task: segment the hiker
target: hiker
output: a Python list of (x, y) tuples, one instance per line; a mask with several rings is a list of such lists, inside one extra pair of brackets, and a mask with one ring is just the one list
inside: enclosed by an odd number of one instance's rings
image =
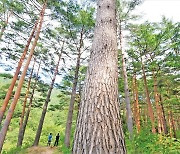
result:
[(50, 133), (48, 137), (48, 141), (47, 146), (50, 146), (52, 139), (52, 133)]
[(56, 140), (55, 141), (54, 146), (58, 146), (59, 139), (60, 137), (59, 132), (56, 136)]

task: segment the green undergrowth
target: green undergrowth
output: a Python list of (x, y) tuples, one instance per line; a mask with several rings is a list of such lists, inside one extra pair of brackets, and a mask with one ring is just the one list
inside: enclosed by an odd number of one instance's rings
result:
[(132, 140), (130, 140), (127, 136), (129, 135), (126, 135), (126, 143), (128, 154), (179, 154), (180, 152), (180, 140), (175, 138), (170, 138), (169, 136), (165, 136), (158, 134), (152, 134), (149, 130), (145, 129), (146, 130), (140, 130), (142, 131), (138, 134), (135, 134)]

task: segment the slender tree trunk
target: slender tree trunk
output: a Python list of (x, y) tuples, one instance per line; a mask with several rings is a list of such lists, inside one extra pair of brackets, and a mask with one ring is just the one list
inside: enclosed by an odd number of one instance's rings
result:
[(25, 97), (23, 104), (23, 107), (21, 116), (20, 120), (19, 133), (18, 138), (17, 147), (22, 145), (20, 143), (19, 141), (19, 137), (22, 130), (22, 127), (24, 119), (25, 110), (28, 97), (31, 83), (31, 81), (34, 69), (35, 64), (35, 60), (34, 58), (34, 63), (31, 71), (28, 83)]
[(11, 84), (6, 94), (6, 96), (3, 102), (3, 104), (1, 108), (0, 109), (0, 124), (1, 124), (4, 114), (5, 111), (9, 101), (10, 100), (13, 89), (18, 78), (18, 77), (21, 67), (26, 55), (30, 44), (36, 30), (38, 24), (38, 20), (37, 20), (32, 31), (30, 36), (28, 40), (22, 55), (18, 63), (18, 65), (15, 73), (11, 82)]
[(65, 137), (65, 145), (68, 147), (70, 147), (70, 139), (71, 133), (72, 121), (73, 115), (74, 105), (76, 94), (76, 89), (78, 81), (78, 77), (80, 65), (81, 51), (81, 49), (83, 45), (83, 30), (82, 28), (80, 40), (80, 45), (78, 49), (78, 55), (77, 59), (75, 72), (73, 84), (72, 89), (71, 98), (69, 106), (68, 115), (66, 124)]
[(134, 81), (134, 77), (133, 75), (132, 82), (132, 91), (133, 103), (133, 107), (132, 111), (133, 115), (133, 118), (134, 122), (136, 120), (135, 116), (136, 118), (136, 113), (135, 100), (136, 102), (135, 93)]
[(33, 99), (34, 98), (34, 94), (38, 80), (38, 77), (41, 64), (41, 59), (40, 61), (37, 72), (35, 82), (33, 86), (33, 89), (32, 90), (30, 99), (28, 109), (26, 113), (25, 118), (22, 124), (22, 127), (19, 131), (18, 137), (18, 141), (17, 146), (20, 146), (18, 147), (22, 146), (23, 141), (26, 128), (30, 113)]
[(147, 84), (147, 81), (145, 71), (144, 65), (142, 61), (142, 57), (141, 56), (141, 60), (143, 75), (143, 77), (145, 89), (147, 102), (148, 106), (148, 115), (149, 115), (152, 127), (152, 132), (155, 133), (156, 133), (155, 125), (155, 121), (154, 117), (153, 110), (150, 99), (149, 92)]
[[(81, 99), (82, 87), (81, 82), (79, 82), (79, 94), (78, 107), (78, 113), (79, 111), (79, 110)], [(77, 113), (77, 115), (78, 115), (78, 114)]]
[(157, 83), (157, 78), (153, 70), (153, 75), (154, 89), (155, 102), (156, 106), (157, 117), (158, 123), (158, 133), (162, 133), (162, 119), (160, 107), (159, 102), (160, 101), (158, 92)]
[(40, 138), (40, 136), (41, 134), (44, 121), (47, 110), (48, 104), (50, 100), (51, 95), (53, 87), (55, 82), (56, 76), (58, 73), (58, 69), (61, 58), (62, 53), (63, 51), (64, 43), (63, 43), (60, 54), (59, 53), (59, 58), (56, 66), (53, 78), (49, 89), (48, 92), (45, 103), (44, 104), (43, 109), (39, 123), (38, 128), (36, 134), (35, 140), (34, 141), (33, 146), (38, 146)]
[(169, 117), (169, 121), (170, 131), (170, 136), (176, 138), (176, 134), (174, 121), (172, 111), (169, 111), (168, 113)]
[(133, 83), (134, 87), (133, 85), (134, 89), (134, 99), (135, 97), (134, 103), (135, 117), (135, 121), (137, 129), (137, 133), (141, 132), (140, 131), (140, 110), (139, 105), (138, 94), (138, 90), (137, 86), (138, 88), (136, 78), (136, 73), (134, 73), (133, 79)]
[(85, 153), (92, 154), (110, 154), (108, 153), (117, 154), (125, 154), (126, 150), (120, 117), (120, 111), (118, 97), (118, 63), (117, 65), (118, 59), (117, 46), (116, 29), (117, 31), (116, 22), (117, 24), (115, 11), (116, 5), (116, 0), (99, 0), (97, 6), (97, 17), (96, 21), (95, 32), (91, 53), (90, 60), (84, 87), (82, 95), (81, 100), (80, 108), (77, 122), (73, 148), (73, 154), (81, 154)]
[(0, 34), (0, 40), (1, 40), (4, 32), (9, 22), (9, 18), (11, 17), (12, 13), (12, 11), (9, 11), (9, 14), (7, 16), (7, 20), (6, 18), (5, 24), (2, 28)]
[[(168, 129), (167, 129), (167, 122), (166, 122), (165, 111), (164, 111), (164, 107), (161, 99), (160, 99), (161, 100), (160, 107), (161, 108), (161, 112), (162, 112), (162, 122), (163, 122), (163, 125), (164, 127), (163, 127), (163, 131), (165, 134), (168, 134)], [(161, 97), (160, 97), (161, 98)]]
[(14, 112), (14, 110), (18, 101), (20, 94), (21, 90), (24, 80), (26, 73), (28, 68), (36, 46), (39, 36), (43, 21), (46, 5), (47, 4), (44, 4), (42, 13), (41, 13), (40, 17), (40, 21), (37, 33), (35, 37), (35, 39), (32, 46), (29, 56), (26, 62), (26, 64), (23, 71), (19, 81), (18, 86), (15, 93), (13, 101), (11, 104), (3, 126), (0, 133), (0, 152), (1, 152), (5, 138), (7, 131), (8, 128), (12, 117)]
[(128, 80), (126, 66), (125, 60), (124, 53), (122, 45), (122, 32), (121, 21), (120, 19), (120, 24), (119, 28), (120, 34), (120, 48), (122, 55), (122, 69), (124, 80), (124, 90), (125, 94), (126, 110), (126, 118), (127, 122), (128, 130), (130, 134), (129, 137), (132, 138), (133, 136), (133, 127), (132, 112), (130, 102), (130, 97), (129, 93)]
[(149, 118), (148, 111), (148, 106), (146, 105), (144, 105), (144, 113), (143, 111), (144, 115), (144, 121), (147, 126), (148, 120), (148, 116)]

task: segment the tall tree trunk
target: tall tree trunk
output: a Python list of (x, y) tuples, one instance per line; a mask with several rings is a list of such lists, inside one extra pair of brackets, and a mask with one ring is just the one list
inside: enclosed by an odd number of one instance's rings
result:
[[(77, 108), (78, 112), (77, 111), (77, 116), (78, 116), (80, 105), (81, 99), (82, 87), (81, 83), (79, 81), (79, 96)], [(77, 119), (76, 118), (76, 120), (77, 120)]]
[(132, 78), (132, 85), (131, 86), (132, 90), (133, 104), (132, 112), (133, 114), (133, 119), (135, 122), (136, 118), (135, 119), (136, 116), (136, 109), (135, 104), (136, 100), (135, 95), (135, 89), (134, 85), (135, 87), (134, 80), (134, 75)]
[(149, 117), (148, 112), (148, 105), (144, 104), (144, 108), (143, 106), (144, 109), (144, 113), (143, 111), (144, 117), (144, 122), (147, 126)]
[(73, 150), (72, 154), (80, 154), (84, 153), (93, 154), (109, 154), (107, 153), (125, 154), (126, 150), (122, 128), (120, 117), (120, 111), (118, 97), (118, 63), (117, 43), (116, 32), (117, 29), (116, 24), (116, 15), (115, 11), (116, 5), (116, 0), (99, 0), (97, 6), (97, 16), (95, 29), (95, 33), (91, 51), (90, 60), (84, 87), (81, 99), (80, 109), (79, 111), (74, 140)]
[(34, 98), (34, 94), (38, 80), (38, 77), (41, 64), (41, 59), (40, 61), (37, 72), (35, 82), (33, 86), (32, 93), (31, 91), (31, 96), (29, 102), (28, 109), (26, 113), (25, 118), (22, 124), (22, 127), (19, 131), (18, 137), (18, 141), (17, 146), (20, 146), (18, 147), (22, 146), (23, 141), (26, 128), (30, 113), (33, 99)]
[(12, 11), (9, 11), (9, 14), (7, 16), (7, 20), (6, 18), (5, 24), (2, 28), (0, 34), (0, 41), (6, 28), (9, 22), (9, 19), (12, 14)]
[(170, 136), (176, 138), (176, 134), (174, 121), (172, 111), (170, 111), (168, 112), (169, 118), (169, 122), (170, 132)]
[(160, 101), (158, 92), (157, 83), (157, 78), (154, 71), (151, 73), (153, 73), (153, 77), (154, 87), (154, 93), (156, 108), (157, 115), (158, 125), (158, 133), (162, 133), (162, 119), (160, 107), (159, 102)]
[(155, 133), (156, 133), (155, 125), (155, 121), (152, 107), (149, 94), (149, 90), (148, 89), (146, 76), (145, 71), (144, 65), (142, 60), (142, 56), (141, 58), (141, 63), (142, 67), (143, 77), (145, 89), (146, 96), (148, 107), (148, 115), (149, 115), (152, 127), (152, 132)]
[(136, 73), (134, 73), (133, 80), (134, 98), (135, 98), (134, 103), (135, 117), (134, 116), (137, 130), (137, 133), (141, 132), (140, 131), (140, 110), (139, 106), (138, 93), (138, 87), (137, 89), (138, 85), (137, 87)]
[(70, 137), (71, 133), (72, 121), (73, 115), (74, 105), (76, 94), (76, 90), (78, 79), (79, 70), (80, 66), (81, 50), (81, 49), (83, 45), (83, 30), (82, 28), (80, 39), (78, 51), (78, 55), (76, 65), (74, 79), (72, 89), (71, 98), (69, 106), (68, 115), (66, 124), (65, 137), (65, 145), (68, 147), (70, 147)]
[(167, 124), (165, 114), (164, 107), (160, 96), (160, 101), (161, 99), (160, 104), (160, 106), (162, 114), (163, 130), (163, 132), (166, 134), (168, 134)]
[(9, 101), (10, 100), (13, 89), (18, 78), (18, 77), (21, 67), (26, 55), (30, 44), (36, 30), (38, 24), (38, 20), (37, 20), (31, 33), (31, 35), (30, 35), (24, 50), (22, 55), (18, 63), (18, 65), (15, 73), (11, 82), (11, 84), (6, 94), (6, 96), (3, 102), (3, 104), (1, 108), (0, 109), (0, 125), (3, 119), (4, 114)]
[(129, 93), (128, 80), (127, 74), (126, 65), (124, 54), (123, 48), (122, 45), (122, 34), (121, 19), (120, 21), (119, 29), (120, 33), (120, 48), (122, 56), (122, 69), (124, 80), (124, 90), (125, 94), (126, 110), (126, 118), (127, 122), (128, 130), (130, 134), (129, 137), (132, 138), (133, 136), (133, 127), (132, 112), (130, 102), (130, 97)]
[[(20, 119), (19, 133), (18, 137), (18, 141), (19, 141), (19, 138), (20, 134), (22, 130), (22, 127), (24, 119), (25, 110), (28, 97), (31, 83), (31, 81), (34, 69), (35, 64), (35, 60), (34, 58), (34, 63), (31, 71), (28, 83), (25, 97), (23, 104), (23, 107)], [(17, 147), (20, 146), (21, 146), (20, 143), (21, 142), (17, 142)]]
[(50, 100), (51, 95), (53, 87), (55, 82), (56, 76), (58, 73), (58, 69), (61, 58), (62, 52), (63, 52), (64, 42), (63, 43), (60, 54), (59, 53), (59, 58), (56, 66), (53, 78), (49, 89), (48, 92), (45, 103), (44, 104), (43, 109), (39, 123), (38, 128), (36, 134), (35, 140), (34, 141), (33, 146), (38, 146), (40, 138), (40, 136), (41, 134), (44, 121), (47, 110), (48, 104)]
[(43, 7), (43, 10), (41, 14), (40, 15), (40, 21), (36, 36), (31, 49), (30, 52), (30, 53), (26, 62), (26, 64), (23, 71), (19, 81), (18, 86), (15, 93), (13, 101), (11, 104), (3, 126), (0, 133), (0, 152), (1, 152), (5, 138), (7, 131), (8, 128), (12, 117), (14, 112), (14, 110), (18, 101), (21, 91), (22, 86), (24, 81), (25, 76), (28, 68), (36, 46), (39, 36), (43, 21), (46, 5), (46, 2)]

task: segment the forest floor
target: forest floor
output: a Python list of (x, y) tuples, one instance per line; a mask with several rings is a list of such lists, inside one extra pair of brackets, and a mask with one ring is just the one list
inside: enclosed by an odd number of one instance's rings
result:
[(27, 150), (27, 154), (53, 154), (60, 153), (61, 154), (61, 153), (57, 151), (56, 147), (42, 147), (36, 146), (38, 147), (32, 147)]

